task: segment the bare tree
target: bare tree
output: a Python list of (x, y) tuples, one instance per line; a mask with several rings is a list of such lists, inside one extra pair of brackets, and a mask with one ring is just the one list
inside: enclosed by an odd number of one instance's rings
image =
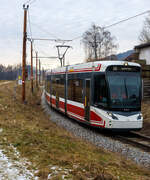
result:
[(150, 13), (149, 16), (145, 19), (143, 28), (140, 34), (139, 39), (141, 43), (146, 43), (150, 42)]
[(113, 52), (117, 47), (117, 46), (114, 41), (115, 41), (115, 37), (112, 37), (110, 32), (105, 30), (103, 27), (96, 26), (94, 23), (91, 28), (84, 33), (82, 37), (82, 41), (84, 45), (85, 51), (88, 61), (96, 60), (102, 58), (103, 58), (112, 54)]

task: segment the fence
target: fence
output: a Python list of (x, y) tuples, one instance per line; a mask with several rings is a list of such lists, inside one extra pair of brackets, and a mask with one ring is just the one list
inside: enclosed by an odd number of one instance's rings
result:
[(144, 99), (142, 100), (149, 101), (150, 101), (150, 78), (143, 78), (144, 88)]

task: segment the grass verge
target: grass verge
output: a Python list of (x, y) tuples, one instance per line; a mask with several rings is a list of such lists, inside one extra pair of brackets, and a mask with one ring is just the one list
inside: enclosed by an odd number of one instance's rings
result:
[(142, 112), (144, 120), (143, 129), (142, 127), (141, 133), (146, 134), (144, 135), (150, 136), (150, 102), (148, 101), (146, 101), (142, 103)]

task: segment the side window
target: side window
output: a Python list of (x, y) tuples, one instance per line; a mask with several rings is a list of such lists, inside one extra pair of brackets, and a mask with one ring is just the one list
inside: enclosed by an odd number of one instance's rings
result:
[(73, 83), (74, 83), (73, 80), (68, 80), (68, 99), (70, 100), (74, 100), (75, 99), (74, 96), (75, 98), (75, 93)]
[(46, 76), (45, 83), (45, 88), (47, 92), (49, 92), (48, 89), (48, 76)]
[(59, 92), (61, 92), (59, 90), (60, 78), (56, 78), (55, 81), (55, 86), (54, 84), (55, 89), (55, 93), (58, 98), (60, 96)]
[(55, 76), (56, 77), (52, 77), (52, 95), (64, 98), (65, 96), (65, 84), (64, 86), (65, 80), (63, 76), (63, 78), (59, 78)]
[(59, 96), (63, 98), (65, 97), (65, 86), (64, 82), (65, 84), (65, 79), (64, 78), (60, 78), (58, 89), (59, 91)]
[(105, 77), (105, 75), (95, 75), (94, 80), (94, 104), (100, 105), (106, 107), (107, 105), (108, 100), (107, 93), (107, 87)]
[(53, 75), (52, 80), (52, 95), (54, 95), (55, 97), (56, 93), (55, 89), (56, 83), (56, 79)]
[(50, 76), (48, 76), (47, 79), (47, 92), (50, 92)]
[(74, 80), (69, 80), (68, 83), (68, 99), (74, 101), (80, 102), (82, 103), (83, 101), (82, 96), (83, 98), (82, 94), (83, 90), (83, 81), (81, 79), (78, 79)]
[(45, 79), (45, 89), (47, 92), (47, 76)]

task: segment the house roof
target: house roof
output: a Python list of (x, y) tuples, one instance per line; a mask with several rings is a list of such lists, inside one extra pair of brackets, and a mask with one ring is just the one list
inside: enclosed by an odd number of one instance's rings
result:
[(142, 44), (141, 44), (134, 47), (136, 49), (142, 49), (148, 47), (150, 47), (150, 42)]

